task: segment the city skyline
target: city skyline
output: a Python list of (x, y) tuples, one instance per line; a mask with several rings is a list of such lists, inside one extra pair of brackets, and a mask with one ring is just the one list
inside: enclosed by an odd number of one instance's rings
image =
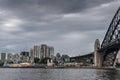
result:
[(55, 59), (54, 52), (54, 47), (53, 46), (49, 46), (46, 44), (42, 44), (40, 45), (35, 45), (28, 51), (22, 51), (19, 53), (0, 53), (0, 60), (1, 62), (12, 63), (16, 64), (21, 63), (27, 62), (32, 63), (34, 63), (36, 60), (36, 58), (38, 62), (38, 59), (42, 61), (44, 59), (50, 59), (54, 60)]
[(95, 39), (99, 38), (101, 43), (103, 39), (109, 25), (114, 15), (120, 4), (120, 0), (105, 0), (97, 1), (93, 0), (91, 1), (87, 0), (85, 1), (77, 0), (71, 1), (65, 0), (67, 1), (61, 0), (58, 1), (54, 0), (49, 1), (43, 0), (23, 0), (25, 1), (17, 0), (0, 0), (0, 23), (1, 27), (0, 34), (0, 51), (3, 52), (18, 53), (22, 51), (28, 50), (34, 45), (43, 44), (47, 44), (55, 47), (55, 53), (59, 52), (59, 53), (63, 54), (67, 54), (71, 56), (81, 55), (86, 54), (93, 51), (93, 50)]

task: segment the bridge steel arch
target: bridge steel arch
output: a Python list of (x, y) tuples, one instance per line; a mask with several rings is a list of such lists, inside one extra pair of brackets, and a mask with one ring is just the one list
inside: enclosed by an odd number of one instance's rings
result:
[(101, 45), (101, 49), (97, 51), (103, 52), (102, 53), (102, 57), (103, 57), (102, 61), (102, 65), (105, 66), (113, 66), (114, 64), (114, 62), (116, 58), (116, 56), (120, 48), (120, 6), (116, 13), (111, 22), (105, 36), (103, 41)]

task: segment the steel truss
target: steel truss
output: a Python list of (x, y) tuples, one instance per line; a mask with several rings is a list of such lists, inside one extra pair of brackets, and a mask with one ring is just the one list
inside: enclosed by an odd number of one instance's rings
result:
[[(118, 39), (120, 39), (120, 6), (112, 20), (111, 24), (110, 24), (106, 34), (103, 41), (101, 45), (102, 50), (103, 49), (102, 53), (103, 55), (102, 54), (103, 58), (103, 66), (113, 66), (114, 64), (114, 62), (116, 58), (116, 56), (119, 50), (119, 48), (113, 49), (112, 48), (110, 49), (106, 48), (106, 46), (109, 46), (112, 42), (119, 41)], [(116, 47), (118, 47), (117, 45)]]

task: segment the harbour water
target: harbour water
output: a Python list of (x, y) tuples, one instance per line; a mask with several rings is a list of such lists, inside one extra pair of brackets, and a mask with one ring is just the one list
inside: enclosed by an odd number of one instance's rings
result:
[(0, 80), (120, 80), (120, 71), (119, 69), (115, 70), (111, 70), (95, 69), (43, 69), (35, 68), (37, 69), (29, 68), (0, 68)]

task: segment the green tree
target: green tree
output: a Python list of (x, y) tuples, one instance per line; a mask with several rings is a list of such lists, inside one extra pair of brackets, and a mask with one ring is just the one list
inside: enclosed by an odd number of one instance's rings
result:
[(47, 64), (47, 60), (51, 60), (51, 58), (47, 57), (42, 59), (41, 58), (40, 63), (45, 64)]
[(0, 62), (0, 67), (1, 67), (5, 64), (3, 62)]
[(40, 59), (36, 57), (35, 59), (34, 57), (34, 62), (37, 63), (41, 62), (40, 61)]

